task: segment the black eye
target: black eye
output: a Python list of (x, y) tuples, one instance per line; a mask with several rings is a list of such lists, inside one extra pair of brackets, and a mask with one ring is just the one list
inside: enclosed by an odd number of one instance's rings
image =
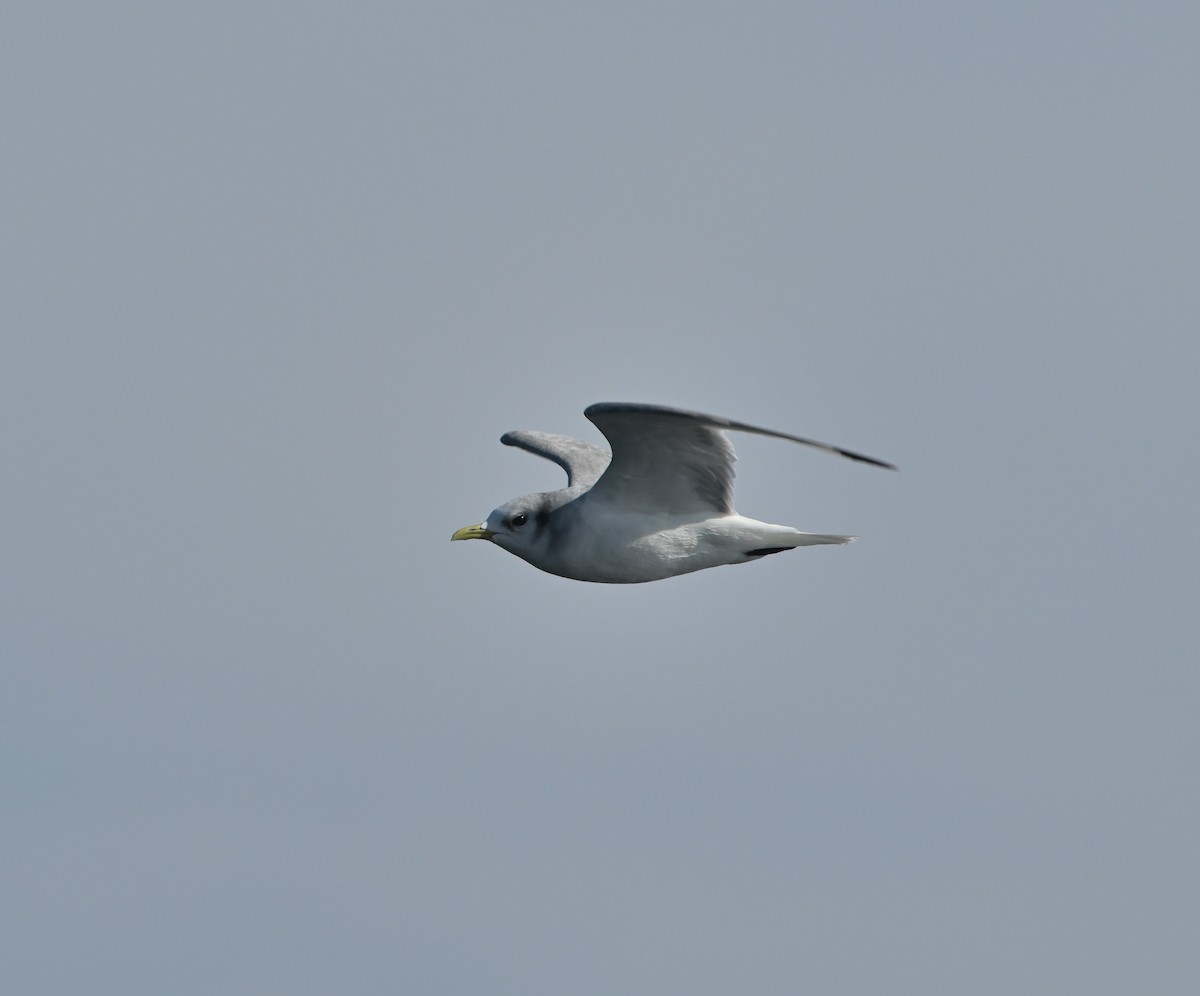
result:
[(510, 519), (510, 525), (513, 527), (518, 528), (526, 524), (528, 520), (528, 515), (525, 513), (518, 513)]

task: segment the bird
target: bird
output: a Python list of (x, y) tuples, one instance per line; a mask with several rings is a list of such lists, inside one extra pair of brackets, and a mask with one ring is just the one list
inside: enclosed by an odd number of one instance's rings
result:
[(518, 497), (497, 507), (482, 524), (466, 526), (452, 533), (451, 540), (485, 539), (545, 572), (577, 581), (614, 584), (645, 583), (723, 565), (746, 563), (802, 546), (849, 543), (857, 537), (805, 532), (744, 517), (733, 508), (734, 449), (726, 434), (735, 431), (793, 441), (870, 465), (895, 470), (895, 465), (826, 443), (697, 412), (652, 404), (606, 402), (590, 405), (584, 413), (610, 443), (611, 453), (602, 447), (557, 434), (527, 430), (505, 432), (500, 441), (554, 462), (567, 473), (567, 488)]

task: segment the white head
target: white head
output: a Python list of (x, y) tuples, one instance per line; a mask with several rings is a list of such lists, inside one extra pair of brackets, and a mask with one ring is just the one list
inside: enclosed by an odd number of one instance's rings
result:
[(554, 513), (576, 496), (566, 491), (536, 493), (516, 498), (496, 508), (482, 525), (462, 527), (452, 535), (451, 540), (485, 539), (544, 570), (551, 557), (556, 533)]

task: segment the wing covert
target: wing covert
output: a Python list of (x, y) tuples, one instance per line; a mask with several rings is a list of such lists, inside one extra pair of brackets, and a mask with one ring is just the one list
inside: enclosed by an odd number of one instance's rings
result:
[(590, 494), (621, 505), (622, 509), (652, 513), (732, 513), (734, 449), (720, 428), (685, 412), (655, 406), (600, 404), (590, 406), (584, 413), (606, 436), (613, 450), (612, 461)]

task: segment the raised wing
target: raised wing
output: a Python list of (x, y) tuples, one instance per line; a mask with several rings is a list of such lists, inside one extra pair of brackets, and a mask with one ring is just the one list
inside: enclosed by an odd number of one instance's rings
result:
[(705, 414), (659, 406), (625, 403), (601, 403), (590, 406), (584, 413), (608, 439), (613, 451), (611, 463), (590, 491), (596, 498), (616, 502), (626, 509), (655, 513), (731, 513), (734, 451), (724, 432), (734, 430), (789, 440), (892, 470), (894, 466), (857, 453), (817, 441)]
[(610, 453), (601, 447), (567, 437), (550, 433), (526, 430), (516, 430), (504, 434), (500, 439), (503, 444), (520, 448), (552, 461), (564, 469), (568, 477), (568, 486), (591, 486), (603, 473), (610, 461)]

